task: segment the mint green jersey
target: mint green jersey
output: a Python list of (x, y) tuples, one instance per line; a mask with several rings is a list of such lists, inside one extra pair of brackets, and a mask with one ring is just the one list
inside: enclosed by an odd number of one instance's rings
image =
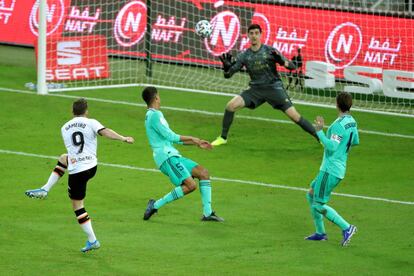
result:
[(359, 144), (359, 137), (356, 120), (351, 115), (347, 114), (337, 118), (329, 127), (326, 136), (322, 130), (318, 131), (317, 135), (324, 147), (324, 154), (322, 163), (319, 171), (327, 172), (341, 179), (345, 178), (346, 166), (349, 151), (351, 147)]
[(166, 121), (162, 112), (158, 110), (150, 108), (146, 114), (145, 123), (146, 133), (151, 147), (153, 151), (153, 157), (158, 168), (169, 158), (173, 156), (181, 157), (177, 149), (173, 148), (173, 143), (179, 144), (183, 144), (180, 140), (180, 136), (175, 133), (170, 129), (167, 121)]

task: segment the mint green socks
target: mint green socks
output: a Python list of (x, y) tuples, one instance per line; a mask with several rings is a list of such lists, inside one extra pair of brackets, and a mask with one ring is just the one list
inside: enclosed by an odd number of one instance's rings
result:
[(311, 206), (311, 213), (315, 224), (316, 232), (320, 234), (321, 234), (325, 233), (325, 229), (323, 223), (323, 216), (324, 216), (333, 223), (335, 224), (343, 230), (345, 230), (349, 228), (350, 224), (343, 218), (331, 207), (326, 204), (322, 204), (317, 202), (314, 202), (312, 197), (308, 194), (307, 195), (307, 199), (309, 203)]
[[(201, 196), (204, 216), (210, 216), (212, 212), (211, 201), (211, 181), (209, 180), (200, 180), (199, 185)], [(157, 200), (154, 205), (154, 208), (158, 209), (171, 202), (178, 199), (183, 197), (184, 195), (183, 191), (181, 186), (179, 186), (175, 188), (170, 192), (163, 197)]]
[(325, 204), (323, 207), (325, 209), (326, 213), (325, 215), (328, 220), (329, 220), (338, 226), (343, 230), (345, 230), (349, 228), (350, 224), (337, 213), (334, 209), (329, 206)]
[(203, 210), (204, 217), (205, 216), (210, 216), (212, 212), (211, 201), (211, 181), (209, 180), (200, 180), (199, 182), (199, 186), (201, 195)]
[(179, 187), (174, 188), (171, 192), (167, 194), (162, 198), (161, 198), (155, 202), (154, 207), (154, 208), (158, 209), (165, 205), (166, 204), (183, 197), (184, 195), (183, 191), (181, 186), (177, 186)]
[(307, 193), (306, 197), (309, 203), (312, 217), (313, 219), (316, 231), (316, 233), (321, 234), (326, 234), (323, 220), (323, 215), (316, 210), (312, 205), (313, 205), (313, 200), (312, 196), (308, 193)]

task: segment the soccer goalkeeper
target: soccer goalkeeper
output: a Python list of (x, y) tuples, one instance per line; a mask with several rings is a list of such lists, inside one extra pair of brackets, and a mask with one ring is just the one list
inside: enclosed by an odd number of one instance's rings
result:
[(276, 109), (282, 110), (287, 116), (304, 130), (313, 136), (318, 139), (314, 128), (311, 123), (300, 115), (293, 105), (284, 89), (281, 79), (276, 67), (276, 63), (290, 70), (294, 70), (296, 68), (294, 64), (283, 56), (280, 52), (271, 47), (261, 43), (261, 37), (262, 31), (260, 25), (256, 24), (251, 24), (248, 29), (248, 35), (251, 45), (249, 49), (239, 54), (233, 63), (231, 54), (223, 54), (220, 58), (223, 64), (224, 73), (224, 77), (228, 78), (245, 67), (251, 79), (250, 83), (250, 88), (244, 91), (228, 102), (225, 111), (222, 124), (222, 134), (212, 142), (212, 146), (219, 146), (227, 143), (228, 133), (234, 117), (235, 112), (245, 107), (250, 109), (254, 109), (266, 102)]

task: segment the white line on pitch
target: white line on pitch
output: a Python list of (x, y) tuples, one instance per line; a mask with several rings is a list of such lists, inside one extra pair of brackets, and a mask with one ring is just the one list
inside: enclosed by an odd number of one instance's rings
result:
[[(162, 106), (162, 110), (170, 110), (174, 111), (194, 113), (206, 115), (211, 116), (218, 116), (222, 117), (223, 113), (191, 109), (181, 108), (176, 107)], [(92, 101), (108, 103), (142, 107), (146, 108), (147, 106), (144, 104), (135, 103), (131, 102), (114, 100), (106, 99), (91, 97), (82, 97), (87, 100)], [(387, 133), (383, 132), (360, 129), (359, 130), (360, 133), (370, 134), (374, 135), (390, 137), (396, 137), (401, 138), (414, 139), (414, 135), (407, 135), (396, 133)], [(284, 124), (294, 124), (290, 120), (273, 119), (261, 117), (257, 117), (244, 115), (237, 115), (237, 118), (252, 120), (281, 123)], [(22, 90), (3, 88), (0, 87), (0, 91), (20, 93), (36, 95), (36, 93)], [(46, 96), (58, 97), (76, 99), (81, 96), (68, 95), (62, 94), (47, 94)]]
[[(262, 186), (267, 187), (281, 189), (293, 190), (305, 192), (309, 190), (305, 188), (275, 184), (244, 180), (232, 179), (217, 177), (211, 177), (212, 180), (220, 181), (225, 182), (238, 183), (248, 185)], [(414, 205), (414, 202), (408, 201), (402, 201), (390, 199), (349, 194), (339, 193), (333, 193), (333, 195), (345, 197), (355, 198), (376, 201), (380, 201), (384, 202), (400, 204), (405, 205)], [(158, 169), (144, 168), (134, 166), (118, 164), (115, 164), (100, 162), (97, 164), (104, 166), (126, 169), (142, 171), (149, 172), (153, 172), (160, 173)], [(59, 158), (56, 156), (52, 156), (44, 155), (22, 152), (6, 150), (0, 149), (0, 153), (7, 154), (18, 155), (32, 157), (57, 160)]]

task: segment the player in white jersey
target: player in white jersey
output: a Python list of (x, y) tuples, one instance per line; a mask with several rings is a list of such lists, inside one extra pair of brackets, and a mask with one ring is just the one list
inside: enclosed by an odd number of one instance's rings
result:
[(67, 150), (67, 154), (62, 154), (59, 159), (57, 165), (53, 171), (47, 183), (41, 189), (30, 190), (26, 191), (26, 195), (33, 198), (46, 198), (49, 191), (57, 182), (64, 173), (67, 167), (69, 173), (68, 184), (68, 194), (72, 202), (72, 206), (78, 221), (81, 227), (88, 237), (85, 247), (80, 250), (85, 253), (90, 250), (99, 248), (100, 244), (95, 235), (92, 226), (90, 218), (84, 207), (84, 200), (86, 193), (86, 188), (88, 180), (94, 177), (97, 169), (97, 159), (96, 155), (97, 145), (97, 134), (101, 135), (110, 139), (118, 140), (132, 144), (135, 140), (131, 137), (125, 137), (108, 128), (106, 128), (96, 120), (87, 118), (88, 114), (88, 107), (86, 99), (79, 99), (73, 103), (73, 118), (62, 126), (61, 131), (64, 143)]

